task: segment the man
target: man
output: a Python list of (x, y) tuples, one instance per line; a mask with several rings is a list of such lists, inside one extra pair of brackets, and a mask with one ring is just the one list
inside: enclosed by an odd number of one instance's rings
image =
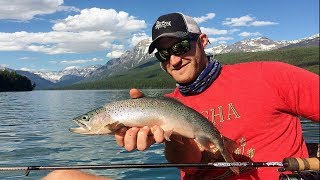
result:
[[(286, 157), (308, 157), (308, 153), (303, 139), (299, 116), (305, 117), (312, 120), (319, 121), (319, 76), (299, 68), (279, 62), (255, 62), (221, 66), (219, 62), (206, 55), (204, 50), (209, 41), (207, 35), (202, 33), (196, 22), (191, 17), (178, 13), (171, 13), (159, 17), (152, 29), (152, 42), (149, 48), (149, 54), (157, 48), (156, 56), (161, 63), (162, 68), (177, 82), (177, 88), (167, 96), (175, 98), (204, 115), (224, 136), (237, 142), (238, 146), (235, 150), (234, 158), (238, 161), (281, 161)], [(158, 126), (141, 128), (133, 127), (128, 127), (118, 130), (115, 136), (118, 145), (129, 151), (136, 149), (143, 151), (147, 149), (154, 143), (165, 143), (165, 156), (169, 162), (178, 163), (192, 163), (220, 161), (219, 153), (213, 154), (204, 150), (194, 140), (176, 136), (171, 138), (171, 141), (165, 141), (162, 129)], [(278, 179), (279, 175), (276, 168), (241, 169), (242, 174), (236, 175), (228, 169), (192, 169), (181, 169), (181, 179), (212, 179), (216, 178), (225, 179)], [(129, 92), (132, 98), (142, 97), (144, 93), (134, 89)]]
[[(186, 105), (198, 111), (208, 118), (223, 135), (237, 142), (238, 147), (235, 151), (235, 157), (237, 161), (281, 161), (286, 157), (308, 157), (308, 153), (303, 139), (300, 121), (298, 117), (301, 116), (312, 120), (319, 121), (319, 76), (305, 70), (286, 64), (278, 62), (255, 62), (221, 66), (219, 62), (206, 55), (204, 50), (209, 41), (207, 35), (202, 33), (196, 22), (191, 17), (178, 13), (173, 13), (160, 16), (154, 25), (152, 31), (152, 42), (149, 48), (149, 54), (157, 48), (156, 56), (159, 60), (163, 69), (177, 82), (177, 87), (173, 93), (166, 95), (177, 99)], [(154, 143), (165, 142), (165, 154), (168, 161), (175, 163), (188, 163), (211, 162), (216, 160), (217, 156), (202, 150), (192, 139), (182, 139), (183, 143), (173, 140), (169, 142), (164, 140), (162, 129), (156, 126), (139, 128), (122, 128), (115, 136), (117, 143), (129, 151), (136, 149), (145, 150)], [(253, 170), (243, 169), (241, 175), (235, 175), (227, 169), (208, 170), (198, 169), (181, 169), (181, 179), (210, 179), (214, 178), (227, 179), (278, 179), (279, 175), (276, 168), (257, 168)], [(131, 91), (131, 97), (135, 94), (140, 92)], [(134, 97), (144, 96), (141, 94)]]

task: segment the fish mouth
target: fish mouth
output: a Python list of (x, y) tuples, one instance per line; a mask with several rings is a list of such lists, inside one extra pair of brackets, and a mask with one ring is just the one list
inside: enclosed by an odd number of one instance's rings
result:
[(79, 124), (79, 127), (73, 128), (69, 128), (69, 131), (74, 133), (85, 134), (86, 134), (90, 131), (86, 124), (81, 122), (82, 121), (77, 120), (73, 120), (78, 126)]

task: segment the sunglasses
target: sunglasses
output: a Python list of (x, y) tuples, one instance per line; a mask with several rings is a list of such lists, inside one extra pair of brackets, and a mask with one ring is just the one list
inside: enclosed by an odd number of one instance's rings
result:
[(158, 49), (158, 52), (155, 53), (156, 58), (161, 62), (165, 62), (165, 61), (169, 60), (171, 55), (175, 55), (177, 56), (182, 55), (190, 51), (191, 47), (191, 41), (195, 41), (198, 39), (199, 35), (200, 34), (192, 34), (194, 35), (190, 35), (187, 39), (182, 40), (174, 45), (167, 49)]

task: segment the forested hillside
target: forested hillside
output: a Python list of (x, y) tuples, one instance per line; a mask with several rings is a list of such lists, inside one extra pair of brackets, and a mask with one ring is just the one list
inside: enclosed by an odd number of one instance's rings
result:
[[(148, 63), (142, 65), (134, 69), (130, 70), (125, 73), (119, 74), (111, 77), (107, 77), (101, 80), (79, 84), (75, 84), (71, 86), (64, 87), (63, 89), (126, 89), (134, 87), (141, 88), (175, 88), (175, 83), (170, 76), (169, 76), (161, 69), (159, 64), (155, 58), (154, 60)], [(303, 47), (299, 48), (287, 49), (268, 51), (256, 52), (228, 53), (214, 56), (223, 64), (232, 64), (244, 62), (257, 61), (279, 61), (288, 63), (308, 70), (314, 73), (319, 74), (319, 47)]]
[(22, 76), (13, 71), (4, 70), (0, 70), (0, 92), (7, 91), (32, 91), (35, 86), (36, 85), (32, 85), (31, 81), (26, 77), (24, 76)]

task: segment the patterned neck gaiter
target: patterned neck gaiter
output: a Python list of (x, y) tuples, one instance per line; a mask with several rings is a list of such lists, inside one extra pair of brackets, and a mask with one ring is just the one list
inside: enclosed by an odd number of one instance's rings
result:
[(177, 82), (177, 86), (180, 92), (181, 93), (185, 96), (193, 95), (198, 94), (202, 92), (208, 87), (210, 86), (213, 81), (217, 78), (222, 68), (221, 63), (216, 60), (211, 57), (213, 56), (208, 56), (208, 58), (209, 62), (207, 66), (200, 74), (195, 81), (190, 84), (185, 85), (183, 84), (178, 84)]

